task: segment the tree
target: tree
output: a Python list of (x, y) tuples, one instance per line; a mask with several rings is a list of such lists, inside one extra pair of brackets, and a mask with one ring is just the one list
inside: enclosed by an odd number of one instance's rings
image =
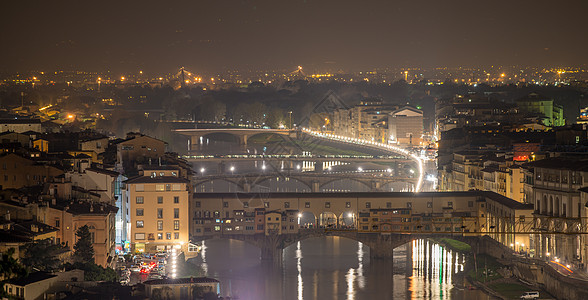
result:
[(94, 256), (95, 252), (92, 243), (92, 239), (91, 234), (87, 225), (85, 225), (77, 229), (76, 234), (78, 240), (74, 246), (74, 260), (80, 262), (89, 262), (94, 263), (95, 261)]
[(14, 277), (25, 276), (27, 273), (26, 269), (21, 265), (18, 262), (14, 257), (15, 252), (15, 248), (10, 248), (4, 253), (2, 253), (2, 259), (0, 259), (0, 273), (3, 277), (2, 280), (8, 279)]
[(42, 240), (38, 240), (28, 244), (23, 247), (24, 255), (21, 261), (23, 265), (29, 268), (35, 268), (43, 271), (50, 272), (59, 268), (61, 262), (59, 255), (65, 251), (65, 247), (55, 244), (54, 245), (50, 239), (46, 239)]

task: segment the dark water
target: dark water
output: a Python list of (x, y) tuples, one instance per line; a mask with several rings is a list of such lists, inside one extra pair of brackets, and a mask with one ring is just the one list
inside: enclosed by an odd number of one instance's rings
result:
[(369, 257), (369, 249), (358, 242), (338, 237), (324, 237), (304, 240), (285, 249), (283, 255), (283, 265), (280, 269), (262, 264), (259, 259), (259, 249), (243, 242), (223, 239), (205, 241), (202, 253), (190, 262), (202, 266), (208, 276), (221, 280), (221, 295), (236, 297), (240, 299), (476, 299), (492, 299), (481, 291), (464, 289), (463, 272), (466, 257), (424, 240), (420, 240), (395, 250), (394, 261), (377, 261), (371, 263)]

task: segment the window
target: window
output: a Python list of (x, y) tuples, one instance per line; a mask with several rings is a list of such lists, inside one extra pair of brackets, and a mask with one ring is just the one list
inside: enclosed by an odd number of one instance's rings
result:
[(365, 208), (371, 208), (371, 202), (366, 202), (365, 206), (367, 207)]
[(160, 176), (165, 176), (165, 173), (164, 172), (160, 172), (159, 175)]
[(137, 208), (136, 211), (136, 216), (143, 216), (144, 214), (144, 209), (142, 208)]
[(171, 191), (171, 184), (165, 184), (165, 191)]
[(181, 184), (173, 184), (172, 186), (172, 190), (175, 191), (180, 191), (181, 189)]
[(257, 230), (264, 230), (264, 225), (257, 225)]
[(157, 239), (159, 240), (163, 239), (163, 233), (157, 233)]
[(135, 239), (138, 240), (144, 240), (145, 238), (145, 234), (143, 233), (135, 233)]
[(346, 202), (346, 208), (350, 208), (351, 206), (351, 202)]
[(142, 184), (137, 184), (135, 187), (135, 191), (144, 191), (144, 185)]
[(220, 226), (219, 225), (215, 225), (214, 228), (215, 231), (220, 231)]
[(448, 207), (453, 208), (453, 202), (449, 201), (448, 203)]
[(195, 203), (195, 207), (200, 208), (201, 206), (201, 202), (200, 201), (196, 201)]
[(179, 220), (175, 220), (174, 223), (174, 230), (179, 230), (180, 228), (180, 222)]
[(177, 172), (176, 171), (172, 171), (171, 174), (173, 176), (177, 177)]
[(157, 173), (155, 172), (151, 172), (151, 176), (149, 177), (153, 178), (157, 176)]
[(406, 203), (407, 207), (408, 208), (412, 208), (412, 202), (408, 202)]
[(59, 228), (60, 226), (60, 219), (56, 219), (55, 222), (55, 227)]
[(163, 204), (163, 197), (162, 196), (158, 196), (157, 199), (157, 203), (159, 204)]
[(172, 235), (169, 231), (167, 234), (166, 232), (166, 238), (167, 240), (171, 240), (172, 239)]
[(387, 208), (392, 208), (392, 203), (391, 202), (387, 202), (386, 205)]
[(247, 202), (243, 202), (243, 206), (244, 208), (248, 208), (249, 207), (249, 203)]
[(228, 202), (224, 201), (226, 202), (223, 202), (223, 206), (224, 208), (228, 208), (229, 206)]
[(325, 202), (325, 208), (330, 208), (330, 202)]
[(156, 187), (156, 191), (164, 191), (165, 189), (165, 185), (163, 184), (157, 184)]
[(157, 211), (157, 218), (159, 218), (159, 219), (163, 218), (163, 210), (162, 208), (158, 208)]
[(290, 203), (288, 202), (284, 202), (284, 207), (286, 208), (290, 208)]
[(433, 203), (431, 202), (427, 202), (427, 208), (432, 208), (433, 207)]
[(310, 208), (310, 202), (305, 202), (305, 208)]
[(137, 196), (136, 199), (136, 204), (143, 204), (144, 202), (144, 197), (142, 196)]
[(144, 221), (142, 220), (137, 220), (136, 223), (136, 228), (143, 228), (144, 226)]
[(179, 202), (179, 196), (174, 196), (173, 200), (174, 198), (174, 204), (178, 204)]
[(179, 239), (180, 238), (180, 234), (177, 232), (175, 232), (174, 235), (174, 239)]
[(157, 230), (163, 230), (163, 221), (157, 221)]
[(179, 218), (180, 213), (179, 212), (179, 208), (174, 208), (174, 218)]

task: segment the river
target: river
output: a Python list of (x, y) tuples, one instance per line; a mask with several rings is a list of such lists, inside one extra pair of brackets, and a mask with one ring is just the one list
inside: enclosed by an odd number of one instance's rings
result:
[(323, 237), (304, 240), (286, 248), (283, 253), (283, 263), (281, 267), (275, 267), (260, 263), (259, 257), (260, 253), (258, 248), (240, 241), (219, 239), (204, 241), (201, 254), (189, 262), (202, 267), (206, 276), (215, 278), (221, 282), (221, 295), (244, 300), (285, 299), (493, 299), (481, 291), (464, 288), (464, 269), (466, 260), (465, 256), (426, 240), (419, 240), (396, 249), (393, 261), (380, 261), (370, 262), (369, 249), (359, 242), (339, 237)]

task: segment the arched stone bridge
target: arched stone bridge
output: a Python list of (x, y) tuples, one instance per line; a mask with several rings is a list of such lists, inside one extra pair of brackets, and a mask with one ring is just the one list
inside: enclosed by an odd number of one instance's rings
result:
[(218, 128), (214, 129), (179, 129), (173, 130), (182, 135), (190, 137), (190, 145), (196, 145), (200, 144), (200, 138), (210, 134), (220, 133), (224, 133), (232, 135), (238, 138), (239, 144), (243, 145), (247, 145), (248, 138), (255, 135), (262, 134), (276, 134), (281, 136), (294, 137), (298, 136), (299, 132), (298, 130), (286, 129), (266, 129), (244, 128)]
[(393, 259), (393, 249), (412, 241), (418, 239), (437, 237), (441, 238), (446, 237), (464, 242), (472, 246), (472, 249), (478, 249), (482, 237), (478, 236), (464, 236), (460, 234), (448, 234), (444, 233), (434, 234), (404, 234), (392, 233), (386, 234), (370, 232), (365, 233), (354, 230), (309, 229), (301, 229), (298, 233), (284, 234), (274, 234), (266, 235), (262, 233), (246, 235), (240, 234), (213, 234), (205, 236), (200, 236), (192, 237), (192, 241), (195, 242), (218, 238), (239, 240), (253, 245), (261, 249), (261, 259), (275, 263), (280, 265), (282, 258), (282, 251), (287, 247), (298, 242), (306, 239), (315, 237), (334, 236), (350, 239), (360, 242), (370, 248), (370, 259)]
[(351, 180), (363, 184), (371, 191), (382, 191), (382, 188), (385, 184), (393, 182), (405, 182), (415, 184), (418, 178), (408, 178), (393, 176), (385, 173), (381, 176), (376, 176), (372, 173), (355, 173), (351, 174), (345, 173), (315, 173), (305, 172), (303, 173), (297, 173), (285, 174), (281, 173), (226, 175), (200, 177), (196, 176), (191, 179), (195, 190), (200, 185), (216, 180), (222, 180), (233, 184), (239, 187), (243, 192), (251, 192), (253, 188), (269, 180), (277, 178), (290, 179), (294, 179), (308, 187), (311, 192), (320, 192), (321, 188), (330, 183), (341, 180)]

